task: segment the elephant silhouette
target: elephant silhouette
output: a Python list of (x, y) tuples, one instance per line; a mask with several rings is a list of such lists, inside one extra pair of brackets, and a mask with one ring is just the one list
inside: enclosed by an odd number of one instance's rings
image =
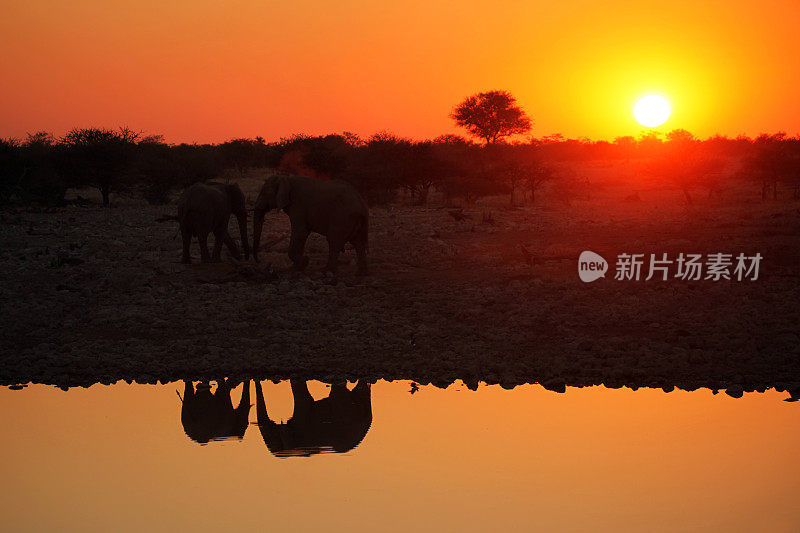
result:
[(331, 452), (343, 453), (351, 450), (360, 444), (369, 430), (372, 420), (371, 395), (371, 385), (362, 378), (352, 390), (348, 390), (345, 382), (332, 384), (329, 396), (315, 401), (308, 390), (306, 381), (298, 380), (290, 380), (294, 403), (293, 416), (284, 423), (277, 423), (269, 419), (261, 384), (257, 380), (256, 387), (257, 423), (265, 443), (271, 453), (278, 457), (302, 456), (306, 457), (320, 453)]
[(207, 381), (198, 384), (196, 389), (191, 381), (184, 380), (184, 393), (181, 410), (181, 421), (186, 435), (191, 439), (201, 444), (205, 444), (213, 440), (220, 440), (232, 438), (242, 439), (249, 424), (248, 417), (251, 406), (250, 399), (250, 380), (245, 380), (240, 401), (238, 407), (234, 408), (231, 398), (231, 392), (239, 383), (222, 379), (216, 381), (217, 387), (213, 394)]

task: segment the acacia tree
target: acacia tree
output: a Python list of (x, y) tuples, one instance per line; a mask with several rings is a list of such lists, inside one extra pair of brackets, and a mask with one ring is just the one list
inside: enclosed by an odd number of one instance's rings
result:
[(124, 127), (116, 130), (101, 128), (72, 129), (60, 141), (62, 152), (62, 172), (68, 176), (69, 185), (79, 187), (88, 185), (98, 188), (102, 195), (104, 206), (108, 207), (110, 192), (122, 185), (121, 179), (132, 162), (135, 151), (136, 144), (141, 134)]
[(468, 97), (455, 108), (450, 116), (458, 126), (463, 127), (472, 135), (485, 140), (487, 144), (493, 144), (508, 136), (527, 133), (531, 129), (532, 121), (516, 103), (516, 98), (507, 91), (494, 90), (480, 93)]

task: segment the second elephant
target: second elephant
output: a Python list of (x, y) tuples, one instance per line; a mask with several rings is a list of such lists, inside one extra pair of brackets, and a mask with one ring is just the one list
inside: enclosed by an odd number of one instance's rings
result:
[(307, 177), (282, 175), (269, 177), (263, 185), (254, 207), (253, 256), (256, 261), (265, 213), (272, 209), (283, 210), (289, 217), (291, 225), (289, 256), (298, 270), (307, 267), (308, 259), (304, 254), (305, 243), (311, 231), (326, 236), (329, 246), (329, 256), (326, 269), (335, 274), (337, 270), (338, 256), (348, 242), (352, 244), (357, 254), (358, 274), (367, 274), (368, 219), (369, 215), (367, 205), (352, 185), (342, 181), (323, 181)]

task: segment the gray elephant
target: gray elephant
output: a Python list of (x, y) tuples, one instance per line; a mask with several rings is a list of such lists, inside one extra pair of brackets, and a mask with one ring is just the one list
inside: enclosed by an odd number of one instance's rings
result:
[[(200, 248), (202, 262), (219, 261), (222, 243), (227, 246), (232, 257), (238, 260), (242, 260), (238, 247), (229, 234), (227, 227), (232, 213), (237, 217), (245, 259), (249, 259), (249, 244), (247, 236), (247, 213), (244, 195), (237, 184), (227, 184), (215, 182), (195, 183), (184, 191), (178, 202), (178, 216), (183, 242), (182, 263), (190, 263), (190, 246), (192, 237), (197, 237)], [(207, 238), (210, 233), (214, 233), (215, 241), (213, 252), (209, 255), (207, 244)]]
[(308, 236), (312, 231), (328, 238), (329, 256), (325, 269), (335, 274), (337, 270), (338, 256), (348, 242), (354, 246), (357, 255), (358, 275), (367, 274), (368, 216), (368, 206), (353, 186), (343, 181), (323, 181), (306, 177), (281, 175), (268, 178), (263, 185), (254, 207), (254, 229), (253, 256), (256, 263), (264, 217), (267, 211), (274, 209), (283, 210), (289, 217), (291, 225), (291, 234), (288, 254), (297, 269), (301, 270), (307, 266), (309, 259), (304, 254), (304, 247)]
[(291, 384), (294, 406), (292, 417), (287, 422), (279, 424), (271, 420), (268, 416), (261, 383), (256, 380), (256, 394), (257, 422), (263, 438), (270, 452), (279, 457), (298, 456), (309, 456), (329, 451), (342, 453), (354, 449), (365, 437), (372, 423), (371, 386), (366, 380), (361, 379), (352, 390), (348, 390), (345, 383), (336, 383), (331, 386), (331, 391), (328, 397), (315, 401), (308, 390), (306, 381), (292, 379)]
[(250, 380), (244, 380), (242, 394), (238, 407), (234, 408), (231, 399), (231, 390), (237, 386), (238, 382), (232, 382), (226, 379), (217, 380), (217, 388), (213, 394), (210, 389), (210, 385), (206, 382), (199, 383), (195, 388), (191, 381), (184, 381), (184, 395), (182, 399), (181, 420), (186, 436), (199, 443), (204, 444), (212, 440), (217, 440), (229, 438), (243, 438), (249, 424), (248, 417), (251, 406), (250, 401)]

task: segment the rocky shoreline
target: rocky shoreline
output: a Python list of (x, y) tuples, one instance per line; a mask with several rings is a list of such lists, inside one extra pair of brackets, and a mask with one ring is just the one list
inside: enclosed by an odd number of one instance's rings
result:
[[(783, 205), (742, 218), (740, 209), (719, 210), (711, 215), (674, 210), (650, 219), (637, 214), (606, 219), (586, 208), (494, 209), (491, 224), (481, 223), (481, 209), (467, 210), (468, 218), (456, 221), (446, 209), (399, 207), (373, 209), (370, 240), (371, 276), (357, 279), (351, 251), (346, 252), (338, 284), (332, 285), (319, 273), (327, 245), (313, 236), (307, 248), (313, 262), (306, 273), (290, 272), (285, 254), (287, 222), (273, 213), (264, 241), (276, 243), (265, 258), (270, 264), (179, 264), (180, 243), (174, 225), (152, 222), (170, 209), (143, 205), (70, 207), (47, 212), (11, 208), (0, 213), (0, 309), (0, 384), (46, 383), (66, 387), (123, 380), (150, 383), (224, 376), (265, 379), (405, 379), (444, 386), (459, 378), (470, 386), (480, 381), (508, 386), (536, 382), (554, 390), (589, 385), (726, 390), (733, 395), (769, 388), (794, 391), (800, 386), (800, 284), (796, 268), (799, 214)], [(760, 280), (753, 282), (620, 282), (610, 277), (584, 285), (574, 272), (577, 253), (590, 246), (597, 251), (757, 250), (766, 257)]]

